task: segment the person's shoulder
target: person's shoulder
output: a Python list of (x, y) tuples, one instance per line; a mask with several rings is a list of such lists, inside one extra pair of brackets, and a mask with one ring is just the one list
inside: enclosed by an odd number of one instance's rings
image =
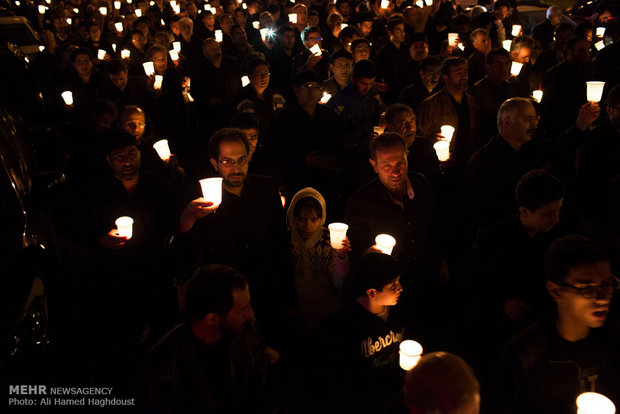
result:
[(531, 367), (544, 355), (548, 352), (553, 338), (557, 336), (557, 332), (555, 327), (554, 318), (549, 317), (526, 327), (519, 331), (504, 344), (502, 354), (504, 359), (511, 359), (518, 362), (525, 370)]
[(355, 191), (351, 197), (351, 202), (358, 201), (362, 199), (368, 198), (369, 196), (373, 196), (378, 193), (381, 189), (382, 185), (378, 179), (374, 178), (364, 184)]

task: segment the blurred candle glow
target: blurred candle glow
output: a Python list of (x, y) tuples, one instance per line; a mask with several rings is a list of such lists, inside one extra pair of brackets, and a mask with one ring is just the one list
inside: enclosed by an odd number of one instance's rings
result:
[(543, 91), (541, 90), (534, 90), (532, 93), (533, 98), (538, 102), (540, 103), (542, 99), (543, 95)]
[(417, 0), (415, 4), (416, 4), (417, 7), (422, 8), (424, 7), (424, 1), (422, 0)]
[(261, 28), (259, 32), (260, 32), (261, 38), (264, 43), (265, 40), (269, 29), (265, 28)]
[(288, 14), (289, 22), (295, 24), (297, 23), (297, 14), (295, 13), (290, 13), (292, 14)]
[(465, 49), (464, 45), (462, 43), (458, 43), (457, 46), (461, 51), (464, 51)]
[(601, 41), (595, 43), (595, 45), (594, 45), (597, 50), (601, 50), (601, 49), (605, 48), (605, 44), (603, 40), (599, 40)]
[(108, 15), (107, 14), (107, 7), (100, 7), (99, 10), (100, 14), (104, 16)]
[(242, 76), (241, 80), (242, 84), (243, 88), (244, 87), (250, 84), (250, 81), (248, 76)]
[(66, 105), (73, 105), (73, 95), (71, 91), (66, 91), (62, 92), (61, 96), (64, 101)]
[(455, 129), (453, 126), (449, 125), (442, 125), (440, 129), (440, 133), (448, 143), (450, 143), (453, 136), (454, 131), (455, 133)]
[(45, 46), (41, 45), (39, 45), (39, 51), (42, 52), (45, 50)]
[(46, 10), (46, 7), (43, 5), (39, 5), (38, 8), (38, 12), (41, 14), (45, 14)]
[(615, 406), (611, 400), (604, 395), (592, 392), (587, 392), (579, 395), (576, 401), (577, 409), (577, 414), (615, 414), (616, 411)]
[(399, 362), (400, 366), (403, 370), (408, 371), (412, 369), (417, 365), (421, 358), (423, 351), (423, 347), (418, 342), (411, 340), (405, 340), (401, 342), (399, 347), (400, 351)]
[(433, 0), (425, 0), (426, 7), (427, 6), (431, 6), (433, 4)]
[(322, 97), (319, 102), (322, 104), (325, 104), (331, 99), (332, 95), (327, 92), (324, 91)]
[(222, 199), (222, 183), (223, 179), (220, 177), (216, 177), (212, 178), (203, 179), (199, 181), (205, 201), (209, 201), (213, 203), (214, 206), (220, 206)]
[(322, 52), (319, 45), (317, 44), (315, 44), (309, 49), (312, 54), (317, 56), (321, 56), (322, 54)]
[(114, 26), (115, 26), (115, 28), (118, 32), (122, 32), (123, 30), (123, 23), (121, 22), (116, 22)]
[(106, 52), (106, 51), (102, 49), (98, 49), (97, 55), (97, 59), (99, 60), (103, 60), (105, 58)]
[(159, 75), (155, 75), (154, 85), (154, 89), (156, 90), (160, 90), (162, 85), (163, 80), (163, 76)]
[(134, 220), (130, 217), (126, 216), (123, 216), (116, 219), (115, 223), (117, 227), (117, 231), (119, 236), (125, 237), (131, 240), (133, 231), (132, 229)]
[(72, 20), (71, 18), (67, 18), (66, 21), (68, 25), (71, 25), (72, 24)]
[(456, 42), (458, 37), (458, 33), (448, 33), (448, 44), (453, 47), (456, 46)]
[(510, 69), (511, 75), (518, 76), (522, 69), (523, 65), (522, 63), (516, 62), (513, 61), (511, 65), (511, 71)]
[(343, 247), (342, 241), (345, 239), (348, 228), (348, 225), (344, 223), (330, 223), (328, 227), (330, 234), (330, 242), (333, 249), (338, 250), (342, 249)]
[(587, 100), (591, 102), (598, 102), (601, 100), (605, 84), (605, 82), (599, 81), (590, 81), (586, 82), (587, 86)]
[(381, 8), (383, 9), (387, 9), (389, 7), (390, 1), (388, 0), (382, 0), (381, 3)]
[(449, 142), (442, 140), (436, 142), (433, 146), (436, 152), (438, 159), (443, 162), (448, 160), (450, 156), (449, 148), (450, 144)]
[(121, 2), (119, 1), (114, 1), (114, 7), (116, 10), (120, 10), (121, 6)]
[(223, 34), (222, 30), (218, 30), (220, 29), (216, 30), (215, 31), (215, 40), (218, 42), (222, 42), (223, 40)]
[(258, 21), (254, 21), (253, 20), (252, 25), (254, 28), (254, 29), (258, 30), (260, 27), (260, 22)]
[(380, 234), (375, 237), (376, 248), (386, 255), (391, 255), (394, 245), (395, 247), (396, 241), (393, 236), (386, 234)]
[(508, 51), (510, 51), (512, 41), (510, 40), (504, 40), (502, 43), (502, 47)]
[(181, 45), (180, 41), (176, 41), (172, 43), (174, 51), (179, 52), (181, 51)]
[(170, 56), (173, 61), (177, 61), (179, 59), (179, 55), (177, 51), (175, 50), (170, 50), (169, 52)]
[(596, 30), (596, 36), (601, 38), (605, 36), (606, 28), (604, 27), (597, 27)]
[(162, 139), (153, 144), (153, 147), (156, 151), (159, 156), (163, 161), (167, 161), (170, 157), (171, 156), (171, 152), (169, 148), (168, 142), (166, 139)]
[(513, 25), (512, 28), (512, 32), (511, 32), (513, 37), (518, 37), (521, 30), (521, 25)]
[(140, 9), (138, 8), (136, 9), (134, 10), (136, 11), (134, 11), (137, 17), (141, 17), (142, 15), (142, 13)]
[(154, 69), (154, 65), (152, 61), (147, 62), (143, 63), (143, 67), (145, 72), (147, 76), (150, 76), (154, 74), (155, 73)]
[(121, 58), (124, 59), (129, 59), (130, 57), (130, 51), (127, 49), (122, 49), (121, 52)]

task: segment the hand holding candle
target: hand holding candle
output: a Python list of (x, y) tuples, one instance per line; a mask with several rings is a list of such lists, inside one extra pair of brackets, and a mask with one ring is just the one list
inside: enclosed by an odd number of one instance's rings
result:
[(343, 249), (343, 241), (346, 237), (346, 234), (348, 229), (348, 225), (344, 223), (332, 223), (327, 226), (330, 233), (330, 242), (333, 249), (338, 250)]
[(203, 194), (204, 200), (208, 202), (212, 202), (215, 207), (220, 206), (222, 199), (222, 185), (223, 179), (220, 177), (215, 177), (213, 178), (203, 179), (199, 181)]
[(128, 239), (132, 239), (133, 229), (133, 225), (134, 221), (131, 217), (123, 216), (118, 218), (115, 222), (117, 228), (117, 232), (119, 236), (124, 237)]
[(599, 81), (590, 81), (586, 82), (587, 86), (587, 100), (590, 102), (600, 102), (604, 90), (605, 82)]
[(440, 131), (441, 136), (443, 136), (443, 139), (449, 143), (451, 142), (455, 129), (453, 126), (449, 125), (445, 125), (441, 126)]

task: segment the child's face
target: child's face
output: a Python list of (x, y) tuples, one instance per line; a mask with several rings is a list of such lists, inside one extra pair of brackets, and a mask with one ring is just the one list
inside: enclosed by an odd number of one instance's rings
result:
[(295, 222), (298, 232), (304, 241), (311, 237), (319, 228), (321, 221), (321, 217), (318, 216), (314, 210), (308, 209), (303, 209), (299, 214), (294, 217)]

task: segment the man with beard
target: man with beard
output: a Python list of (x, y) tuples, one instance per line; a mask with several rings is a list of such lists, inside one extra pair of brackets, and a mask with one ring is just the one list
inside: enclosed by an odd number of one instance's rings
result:
[(180, 217), (177, 232), (172, 241), (172, 245), (179, 267), (177, 277), (182, 278), (192, 272), (195, 266), (213, 263), (229, 265), (244, 273), (254, 294), (257, 313), (266, 323), (266, 335), (273, 334), (281, 315), (283, 298), (292, 298), (286, 289), (293, 289), (292, 268), (281, 200), (276, 186), (269, 177), (248, 176), (249, 145), (243, 131), (236, 128), (224, 128), (216, 132), (209, 140), (209, 155), (211, 164), (219, 176), (223, 179), (221, 204), (215, 205), (201, 197), (198, 182), (192, 190), (193, 200), (187, 204)]
[(238, 271), (222, 265), (208, 265), (198, 269), (187, 286), (185, 298), (187, 317), (185, 321), (166, 334), (149, 353), (144, 379), (147, 386), (145, 408), (150, 412), (172, 412), (237, 413), (250, 412), (257, 413), (272, 412), (274, 400), (269, 367), (277, 358), (277, 352), (263, 345), (258, 335), (247, 281)]

